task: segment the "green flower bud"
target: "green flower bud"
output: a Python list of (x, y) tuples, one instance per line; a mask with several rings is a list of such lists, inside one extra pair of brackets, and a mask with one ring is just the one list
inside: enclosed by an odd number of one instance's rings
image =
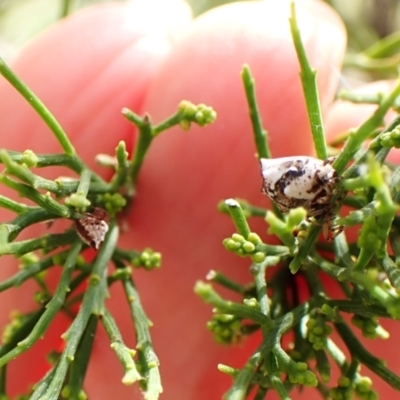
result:
[(35, 167), (37, 164), (39, 160), (35, 153), (31, 150), (28, 149), (24, 151), (22, 155), (21, 163), (26, 165), (28, 167)]
[(83, 193), (74, 193), (65, 199), (65, 204), (73, 207), (80, 211), (85, 211), (87, 207), (89, 207), (91, 203), (90, 202)]

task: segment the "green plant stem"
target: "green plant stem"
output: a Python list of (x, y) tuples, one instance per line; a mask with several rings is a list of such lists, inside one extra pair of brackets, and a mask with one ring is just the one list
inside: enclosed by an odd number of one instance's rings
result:
[(324, 160), (328, 157), (327, 152), (324, 129), (316, 79), (316, 70), (312, 68), (307, 58), (304, 46), (302, 42), (300, 32), (298, 27), (295, 9), (295, 3), (291, 2), (291, 16), (289, 20), (291, 29), (292, 37), (301, 69), (300, 74), (310, 125), (317, 157)]
[(363, 52), (364, 55), (371, 58), (380, 58), (389, 56), (393, 54), (398, 54), (400, 50), (400, 32), (397, 31), (377, 41), (365, 50)]
[(243, 236), (246, 240), (251, 232), (251, 231), (247, 222), (246, 218), (240, 205), (235, 199), (229, 199), (224, 202), (228, 208), (229, 213), (232, 219), (239, 234)]
[(18, 214), (21, 214), (27, 212), (27, 211), (32, 208), (24, 204), (17, 202), (2, 195), (0, 195), (0, 207), (14, 212)]
[(291, 398), (285, 386), (281, 380), (278, 372), (273, 374), (271, 374), (270, 381), (271, 379), (271, 384), (275, 390), (276, 390), (278, 395), (281, 400), (291, 400)]
[(60, 246), (69, 244), (76, 240), (77, 236), (76, 231), (66, 231), (65, 233), (59, 234), (44, 235), (40, 237), (35, 239), (31, 239), (15, 242), (4, 244), (0, 244), (0, 255), (13, 254), (14, 256), (18, 256), (41, 249), (48, 251)]
[(58, 258), (62, 258), (68, 254), (69, 250), (65, 250), (58, 253), (34, 263), (28, 265), (9, 278), (1, 281), (0, 284), (0, 292), (4, 291), (12, 287), (17, 287), (27, 280), (41, 272), (42, 272), (54, 266)]
[(57, 365), (54, 365), (46, 374), (35, 386), (35, 388), (34, 392), (29, 399), (30, 400), (41, 400), (43, 395), (46, 391), (50, 383), (54, 377), (55, 372)]
[(17, 182), (2, 174), (0, 174), (0, 182), (6, 186), (16, 191), (20, 196), (28, 198), (43, 208), (59, 216), (64, 218), (68, 218), (71, 216), (71, 212), (69, 208), (60, 204), (55, 200), (51, 197), (49, 193), (43, 195), (38, 191), (31, 187), (25, 184)]
[(393, 287), (398, 291), (400, 291), (400, 272), (399, 268), (389, 256), (387, 256), (382, 259), (379, 260), (379, 262), (385, 272), (386, 273), (389, 280)]
[(251, 266), (250, 270), (253, 275), (257, 294), (257, 298), (260, 305), (260, 309), (263, 314), (268, 317), (270, 316), (270, 310), (269, 301), (267, 293), (267, 285), (265, 276), (266, 266), (262, 264), (257, 264), (255, 263)]
[(195, 292), (207, 303), (212, 305), (217, 308), (218, 312), (222, 313), (231, 314), (241, 318), (247, 318), (267, 328), (273, 328), (274, 326), (273, 322), (265, 315), (261, 313), (258, 309), (245, 305), (222, 299), (214, 290), (210, 284), (206, 284), (200, 281), (198, 281), (195, 286)]
[(110, 339), (111, 343), (110, 347), (113, 349), (122, 365), (124, 370), (124, 375), (122, 381), (125, 385), (129, 385), (143, 378), (136, 369), (136, 365), (133, 359), (135, 352), (127, 347), (123, 341), (122, 336), (118, 328), (114, 319), (108, 310), (105, 310), (102, 320), (102, 322), (108, 335)]
[(6, 394), (6, 389), (7, 371), (7, 365), (4, 366), (0, 368), (0, 396), (5, 396)]
[(296, 255), (290, 263), (289, 268), (292, 273), (295, 274), (306, 260), (308, 255), (311, 253), (313, 245), (316, 241), (321, 230), (321, 226), (316, 225), (312, 225), (309, 230), (308, 234), (305, 240), (299, 247), (298, 253)]
[(353, 269), (341, 268), (320, 257), (316, 256), (318, 260), (316, 262), (321, 268), (324, 271), (339, 281), (347, 281), (357, 285), (367, 290), (367, 292), (379, 302), (394, 318), (399, 318), (398, 310), (400, 305), (400, 301), (398, 299), (376, 284), (377, 283), (362, 272), (356, 271)]
[(383, 97), (380, 105), (370, 118), (369, 118), (355, 131), (350, 134), (343, 148), (334, 162), (333, 166), (340, 176), (347, 165), (358, 150), (362, 147), (362, 143), (370, 136), (371, 132), (374, 132), (377, 128), (383, 124), (383, 119), (387, 112), (392, 106), (397, 97), (400, 95), (400, 80), (398, 80), (395, 86), (387, 96)]
[(60, 144), (62, 148), (67, 155), (74, 156), (79, 164), (83, 166), (82, 161), (79, 161), (74, 148), (68, 137), (58, 122), (41, 101), (14, 73), (5, 63), (1, 58), (0, 61), (0, 74), (19, 92), (32, 107), (43, 120), (50, 129)]
[(338, 322), (334, 324), (336, 329), (352, 356), (356, 358), (369, 369), (380, 377), (391, 386), (397, 390), (400, 390), (400, 378), (384, 365), (383, 361), (374, 356), (369, 352), (365, 348), (360, 342), (345, 322)]
[[(383, 148), (379, 145), (376, 145), (371, 149), (373, 143), (378, 141), (379, 136), (392, 131), (400, 125), (400, 114), (393, 119), (393, 120), (388, 127), (383, 130), (374, 140), (370, 142), (370, 148), (364, 151), (363, 156), (358, 157), (354, 163), (345, 170), (342, 176), (346, 180), (355, 176), (358, 176), (358, 173), (360, 165), (365, 164), (367, 160), (368, 155), (371, 150), (375, 153), (375, 158), (378, 162), (382, 164), (389, 152), (391, 148)], [(349, 135), (347, 141), (359, 131), (352, 131)], [(373, 114), (365, 123), (375, 118), (375, 114)], [(380, 121), (378, 117), (376, 122), (372, 121), (371, 123), (376, 123)], [(366, 128), (366, 132), (363, 134), (368, 134), (368, 128)], [(386, 97), (381, 99), (381, 104)], [(378, 108), (375, 113), (379, 110)], [(361, 129), (362, 125), (359, 129)], [(390, 108), (390, 101), (389, 106)], [(399, 84), (400, 87), (400, 81)]]
[(327, 354), (324, 350), (316, 350), (315, 353), (316, 365), (316, 369), (319, 373), (322, 379), (325, 383), (329, 382), (331, 370), (331, 366)]
[(384, 307), (377, 305), (372, 304), (368, 305), (364, 301), (356, 300), (329, 300), (327, 299), (322, 301), (332, 308), (337, 307), (340, 311), (352, 314), (355, 314), (370, 318), (378, 316), (380, 317), (391, 318), (391, 316)]
[(62, 276), (53, 297), (46, 306), (46, 310), (41, 316), (39, 320), (26, 338), (18, 343), (18, 345), (0, 358), (0, 367), (7, 363), (30, 348), (38, 339), (42, 337), (56, 314), (62, 306), (69, 288), (69, 285), (76, 262), (78, 256), (82, 246), (81, 242), (77, 242), (72, 245), (65, 263)]
[(234, 292), (244, 295), (247, 291), (245, 286), (239, 284), (233, 281), (220, 272), (212, 270), (207, 274), (207, 280), (210, 281), (214, 282)]
[(59, 192), (59, 187), (57, 183), (53, 181), (43, 178), (33, 173), (29, 168), (24, 165), (21, 165), (11, 159), (6, 151), (0, 149), (0, 159), (7, 169), (6, 170), (7, 174), (13, 175), (22, 181), (30, 186), (34, 189), (41, 189), (55, 193)]
[(131, 278), (130, 278), (123, 281), (123, 285), (126, 296), (129, 303), (131, 313), (135, 326), (137, 338), (137, 349), (139, 353), (139, 362), (142, 368), (140, 370), (146, 379), (145, 400), (156, 400), (163, 391), (159, 369), (159, 361), (154, 351), (149, 331), (150, 322), (143, 309), (138, 291), (137, 291)]
[[(57, 400), (61, 390), (70, 362), (74, 357), (89, 320), (93, 312), (93, 307), (98, 296), (98, 291), (104, 292), (103, 285), (99, 284), (101, 280), (106, 280), (106, 269), (116, 246), (118, 238), (118, 228), (115, 224), (111, 224), (110, 228), (95, 260), (93, 264), (93, 269), (89, 283), (83, 299), (81, 307), (75, 319), (63, 337), (66, 341), (66, 344), (57, 366), (52, 380), (43, 394), (40, 400)], [(104, 299), (106, 292), (100, 295)]]
[(91, 182), (92, 173), (88, 168), (87, 170), (86, 168), (82, 170), (79, 182), (77, 189), (77, 193), (82, 195), (86, 197), (89, 191)]
[(30, 207), (29, 210), (19, 215), (11, 221), (5, 224), (0, 224), (0, 227), (6, 227), (8, 231), (8, 241), (12, 241), (16, 239), (20, 232), (27, 227), (37, 223), (48, 221), (59, 218), (59, 216), (42, 208), (38, 207)]
[(160, 123), (153, 127), (152, 132), (153, 132), (153, 136), (156, 136), (162, 132), (176, 125), (179, 125), (182, 120), (182, 113), (178, 111), (178, 112), (169, 117)]
[(120, 187), (125, 184), (128, 180), (129, 169), (128, 154), (126, 150), (126, 146), (124, 141), (120, 141), (116, 149), (116, 161), (117, 159), (116, 173), (112, 180), (110, 184), (110, 191), (116, 191)]
[(344, 267), (351, 268), (355, 265), (351, 257), (348, 244), (345, 235), (339, 235), (336, 239), (334, 243), (335, 252), (336, 258), (340, 264), (340, 265)]
[(379, 93), (369, 93), (365, 94), (365, 93), (361, 94), (356, 92), (352, 92), (345, 89), (341, 89), (337, 95), (338, 99), (348, 101), (357, 104), (380, 104), (381, 98), (382, 100), (382, 95)]
[(252, 125), (254, 138), (257, 150), (258, 158), (272, 158), (271, 153), (268, 144), (267, 132), (263, 129), (262, 124), (261, 118), (258, 107), (256, 99), (255, 90), (255, 81), (251, 74), (250, 68), (246, 63), (243, 67), (241, 74), (244, 87), (248, 104), (250, 117)]
[(151, 144), (154, 138), (153, 130), (152, 129), (152, 125), (148, 116), (141, 118), (131, 111), (127, 109), (123, 109), (122, 112), (125, 117), (130, 121), (135, 124), (138, 129), (138, 136), (131, 164), (130, 173), (130, 178), (133, 186), (136, 186), (138, 176), (143, 163), (144, 159)]
[(374, 59), (366, 56), (362, 53), (360, 54), (352, 54), (346, 55), (344, 62), (345, 67), (350, 68), (357, 68), (367, 72), (379, 71), (381, 73), (388, 73), (395, 74), (398, 70), (398, 66), (400, 61), (400, 57), (395, 55), (387, 58), (381, 59)]
[(79, 400), (83, 385), (92, 350), (98, 322), (98, 317), (94, 315), (91, 315), (88, 322), (85, 330), (79, 343), (77, 350), (70, 367), (70, 372), (68, 382), (69, 400)]
[[(37, 160), (35, 167), (39, 168), (51, 166), (64, 166), (79, 174), (81, 171), (81, 164), (77, 161), (75, 157), (67, 154), (62, 153), (60, 154), (36, 154)], [(11, 150), (0, 149), (6, 151), (11, 160), (21, 164), (23, 159), (24, 153), (22, 152), (11, 151)]]
[(235, 377), (232, 387), (229, 390), (223, 397), (226, 400), (244, 400), (246, 397), (248, 388), (255, 373), (263, 358), (261, 350), (258, 350), (251, 356), (244, 366)]

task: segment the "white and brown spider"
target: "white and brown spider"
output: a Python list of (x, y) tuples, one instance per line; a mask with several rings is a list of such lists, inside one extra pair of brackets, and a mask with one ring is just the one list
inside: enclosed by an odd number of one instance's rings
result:
[(294, 156), (274, 159), (260, 159), (263, 182), (262, 190), (271, 200), (275, 202), (281, 212), (286, 213), (291, 209), (298, 207), (304, 207), (307, 211), (307, 219), (315, 218), (315, 221), (322, 222), (325, 238), (331, 233), (334, 237), (344, 229), (341, 227), (333, 226), (332, 221), (335, 215), (336, 202), (333, 200), (337, 193), (337, 186), (339, 181), (339, 177), (332, 165), (334, 158), (330, 158), (324, 161), (312, 157), (304, 156)]

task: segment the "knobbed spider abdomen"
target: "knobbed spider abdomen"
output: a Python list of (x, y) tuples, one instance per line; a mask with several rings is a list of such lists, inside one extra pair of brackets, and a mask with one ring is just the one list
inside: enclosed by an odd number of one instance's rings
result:
[(294, 208), (302, 206), (308, 211), (308, 217), (323, 218), (332, 219), (333, 208), (332, 201), (339, 178), (337, 173), (331, 165), (333, 159), (329, 159), (324, 161), (312, 157), (302, 156), (294, 156), (274, 159), (260, 159), (263, 182), (262, 191), (271, 198), (270, 199), (276, 203), (281, 212), (285, 213)]

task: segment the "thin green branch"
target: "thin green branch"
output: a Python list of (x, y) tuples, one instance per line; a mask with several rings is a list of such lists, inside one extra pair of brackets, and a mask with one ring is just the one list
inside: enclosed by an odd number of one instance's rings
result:
[(59, 262), (64, 259), (69, 252), (69, 249), (57, 253), (52, 255), (37, 262), (26, 265), (24, 268), (9, 278), (1, 281), (0, 284), (0, 292), (4, 291), (12, 287), (18, 287), (27, 280), (44, 271), (56, 265), (60, 265)]
[(224, 202), (228, 208), (229, 213), (232, 219), (239, 234), (243, 236), (246, 240), (248, 238), (251, 232), (250, 228), (247, 222), (246, 218), (240, 205), (235, 199), (229, 199)]
[(244, 400), (246, 397), (248, 388), (258, 367), (261, 363), (263, 359), (260, 349), (251, 356), (244, 366), (235, 377), (232, 387), (229, 390), (224, 396), (224, 400)]
[(71, 363), (67, 386), (68, 396), (69, 399), (79, 399), (83, 391), (83, 384), (90, 358), (94, 342), (98, 321), (98, 317), (92, 314), (88, 322), (85, 330), (79, 343), (77, 350)]
[(114, 319), (108, 310), (105, 310), (102, 320), (101, 320), (110, 339), (111, 343), (110, 347), (113, 349), (122, 365), (124, 370), (124, 375), (122, 381), (125, 385), (129, 385), (137, 381), (143, 379), (137, 370), (136, 365), (133, 359), (135, 352), (134, 350), (128, 348), (123, 341), (122, 336)]
[(145, 400), (156, 400), (163, 391), (159, 369), (159, 361), (154, 351), (149, 331), (149, 327), (151, 324), (141, 304), (139, 293), (137, 291), (131, 278), (130, 278), (123, 281), (124, 290), (129, 303), (131, 313), (135, 326), (137, 338), (137, 349), (139, 353), (139, 358), (138, 362), (141, 366), (140, 370), (146, 381)]
[(59, 123), (42, 102), (22, 81), (6, 64), (1, 58), (0, 61), (0, 73), (25, 99), (29, 103), (50, 129), (60, 144), (65, 153), (68, 155), (76, 157), (78, 162), (82, 165), (83, 163), (78, 160), (75, 149)]
[(268, 145), (268, 141), (267, 132), (263, 129), (262, 124), (261, 118), (258, 107), (256, 99), (255, 90), (255, 81), (251, 74), (250, 68), (248, 65), (244, 65), (241, 74), (246, 96), (249, 109), (250, 118), (252, 123), (254, 140), (257, 150), (258, 158), (272, 158), (271, 153)]
[(245, 286), (241, 285), (236, 282), (233, 281), (220, 272), (212, 270), (207, 274), (207, 280), (218, 284), (234, 292), (244, 295), (247, 291)]
[(68, 218), (71, 216), (71, 210), (67, 207), (62, 205), (52, 198), (48, 191), (44, 196), (38, 191), (30, 186), (16, 181), (0, 173), (0, 182), (6, 186), (18, 192), (20, 196), (28, 198), (43, 208), (61, 217)]
[(275, 326), (273, 322), (267, 316), (262, 313), (256, 308), (241, 304), (230, 301), (225, 300), (218, 295), (214, 290), (210, 284), (206, 284), (200, 281), (198, 281), (195, 286), (195, 291), (206, 303), (211, 304), (217, 309), (219, 313), (231, 314), (241, 318), (246, 318), (251, 320), (269, 329), (273, 328)]
[(130, 177), (133, 187), (137, 186), (136, 185), (138, 176), (142, 166), (144, 159), (151, 144), (154, 138), (151, 124), (150, 119), (147, 115), (141, 118), (131, 111), (127, 109), (123, 109), (122, 112), (125, 117), (130, 121), (135, 124), (138, 129), (138, 135), (132, 160), (130, 171)]
[(365, 348), (357, 338), (345, 322), (335, 323), (335, 328), (346, 345), (350, 353), (369, 369), (380, 377), (391, 386), (397, 390), (400, 390), (400, 377), (395, 374), (385, 366), (383, 361), (374, 356), (368, 351)]
[(4, 365), (30, 348), (38, 339), (42, 337), (53, 319), (62, 306), (69, 288), (69, 284), (75, 267), (77, 258), (80, 252), (82, 245), (79, 241), (72, 245), (65, 263), (62, 276), (61, 277), (55, 293), (50, 302), (46, 305), (46, 309), (32, 330), (27, 337), (19, 342), (17, 346), (0, 358), (0, 367)]
[(0, 368), (0, 398), (2, 398), (7, 399), (8, 397), (6, 391), (7, 372), (7, 365), (4, 366)]
[[(53, 166), (64, 166), (79, 174), (81, 170), (82, 166), (76, 159), (75, 157), (67, 154), (35, 154), (36, 161), (34, 166), (38, 168)], [(11, 159), (12, 160), (20, 164), (24, 162), (25, 154), (24, 152), (19, 152), (2, 149), (0, 149), (6, 151)]]
[[(113, 224), (108, 232), (95, 261), (94, 261), (92, 274), (89, 280), (89, 284), (84, 296), (81, 307), (75, 319), (63, 337), (67, 342), (56, 369), (52, 380), (43, 394), (40, 400), (57, 400), (60, 393), (69, 367), (69, 363), (73, 360), (79, 344), (87, 326), (89, 320), (93, 312), (93, 307), (95, 303), (95, 299), (99, 296), (105, 298), (106, 294), (103, 289), (103, 285), (99, 285), (100, 280), (106, 280), (106, 269), (116, 246), (119, 234), (117, 225)], [(103, 292), (99, 295), (98, 291)]]
[(115, 191), (123, 185), (129, 181), (129, 170), (128, 153), (126, 150), (126, 146), (124, 141), (120, 141), (118, 145), (115, 150), (116, 150), (116, 158), (117, 162), (116, 169), (116, 173), (112, 180), (110, 184), (110, 192)]
[(68, 230), (64, 233), (58, 234), (47, 234), (35, 239), (30, 239), (17, 242), (7, 243), (0, 243), (0, 255), (12, 254), (15, 256), (20, 256), (24, 254), (32, 252), (36, 250), (43, 249), (49, 251), (61, 246), (70, 244), (77, 239), (77, 235), (75, 231)]
[(396, 99), (400, 94), (400, 78), (394, 87), (387, 95), (383, 97), (379, 106), (372, 116), (365, 121), (358, 129), (350, 134), (343, 148), (334, 162), (333, 166), (338, 173), (342, 174), (348, 164), (357, 152), (362, 146), (363, 142), (379, 127), (383, 125), (383, 118), (394, 103)]
[(0, 195), (0, 207), (14, 212), (18, 214), (21, 214), (27, 212), (31, 207), (28, 206), (22, 203), (17, 202), (9, 198), (2, 195)]
[(254, 277), (255, 284), (257, 295), (257, 299), (260, 305), (260, 311), (269, 318), (270, 316), (270, 310), (269, 301), (267, 293), (267, 284), (265, 274), (266, 266), (261, 263), (253, 263), (250, 269)]
[(317, 71), (313, 68), (312, 68), (308, 60), (304, 46), (302, 42), (300, 32), (298, 27), (295, 9), (295, 3), (294, 0), (291, 4), (291, 11), (290, 24), (293, 42), (295, 47), (301, 70), (300, 74), (309, 120), (315, 148), (318, 158), (324, 160), (328, 157), (323, 123), (316, 78)]
[(39, 382), (35, 385), (35, 389), (34, 392), (29, 399), (30, 400), (41, 400), (43, 395), (46, 391), (51, 381), (53, 380), (56, 368), (57, 368), (57, 364), (51, 368)]

